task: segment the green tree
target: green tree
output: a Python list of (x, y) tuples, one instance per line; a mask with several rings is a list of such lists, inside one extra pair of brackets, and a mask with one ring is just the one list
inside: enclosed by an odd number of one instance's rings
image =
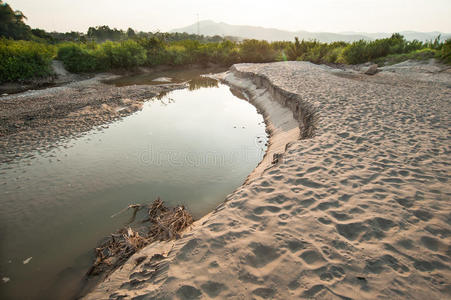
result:
[(23, 22), (26, 18), (21, 11), (13, 11), (11, 7), (6, 3), (0, 0), (0, 37), (12, 38), (17, 40), (20, 39), (28, 40), (32, 36), (30, 27)]
[(128, 38), (132, 38), (136, 37), (136, 33), (135, 32), (132, 28), (128, 28), (128, 29), (126, 33), (126, 34)]
[(125, 38), (125, 33), (121, 30), (119, 30), (115, 28), (111, 29), (106, 25), (102, 25), (104, 26), (90, 27), (89, 28), (87, 34), (90, 38), (95, 40), (99, 42), (108, 41), (106, 40), (115, 41), (121, 40), (124, 36)]

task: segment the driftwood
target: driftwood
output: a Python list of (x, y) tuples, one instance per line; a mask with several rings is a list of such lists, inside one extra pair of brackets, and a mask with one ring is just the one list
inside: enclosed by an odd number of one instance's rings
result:
[[(179, 238), (182, 231), (193, 223), (193, 218), (182, 205), (172, 208), (166, 207), (161, 199), (157, 198), (150, 206), (137, 204), (130, 205), (111, 217), (114, 217), (129, 209), (134, 209), (132, 219), (124, 227), (113, 234), (104, 242), (95, 249), (96, 257), (94, 264), (87, 273), (88, 276), (101, 274), (105, 276), (113, 271), (127, 260), (132, 255), (149, 244), (156, 241), (170, 240)], [(141, 226), (134, 228), (127, 226), (134, 222), (137, 212), (144, 208), (148, 208), (147, 214), (148, 218), (140, 222)]]
[(134, 222), (135, 221), (137, 212), (143, 208), (146, 208), (147, 206), (148, 205), (132, 204), (127, 207), (123, 209), (117, 213), (111, 216), (111, 218), (113, 218), (126, 211), (129, 209), (133, 209), (134, 210), (132, 216), (125, 226), (126, 226)]

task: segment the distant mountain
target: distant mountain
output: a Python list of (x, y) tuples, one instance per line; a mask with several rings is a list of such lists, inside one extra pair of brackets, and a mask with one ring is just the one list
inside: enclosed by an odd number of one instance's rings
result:
[[(314, 39), (324, 42), (343, 41), (350, 42), (362, 39), (369, 40), (391, 36), (391, 33), (374, 33), (352, 32), (333, 33), (325, 32), (319, 32), (297, 31), (295, 32), (263, 27), (243, 25), (232, 25), (221, 22), (220, 23), (209, 20), (205, 20), (185, 27), (172, 30), (171, 32), (184, 32), (195, 35), (198, 31), (199, 24), (200, 33), (204, 35), (211, 36), (217, 35), (224, 36), (232, 36), (244, 39), (249, 38), (272, 41), (292, 41), (296, 37), (307, 40)], [(423, 32), (405, 31), (400, 33), (405, 36), (407, 40), (411, 40), (416, 39), (424, 41), (434, 39), (440, 34), (442, 35), (442, 38), (451, 38), (451, 34), (441, 34), (440, 32)]]

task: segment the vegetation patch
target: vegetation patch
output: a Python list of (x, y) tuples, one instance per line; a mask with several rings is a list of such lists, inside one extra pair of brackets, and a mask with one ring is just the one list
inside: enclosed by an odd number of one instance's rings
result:
[(22, 40), (16, 41), (3, 38), (0, 41), (0, 82), (19, 81), (37, 77), (45, 77), (52, 74), (51, 61), (54, 55), (54, 47), (50, 45), (31, 41), (24, 41)]
[(391, 65), (399, 63), (408, 60), (415, 60), (422, 61), (427, 60), (433, 58), (441, 59), (441, 52), (437, 50), (428, 48), (417, 50), (408, 53), (400, 54), (392, 54), (375, 60), (376, 63), (380, 65)]
[(422, 42), (417, 40), (407, 41), (402, 35), (395, 33), (391, 37), (372, 41), (362, 40), (350, 43), (342, 42), (322, 43), (316, 40), (300, 41), (297, 37), (294, 42), (270, 42), (252, 39), (240, 41), (230, 37), (208, 36), (180, 33), (165, 33), (137, 32), (130, 28), (124, 31), (106, 26), (90, 27), (86, 34), (77, 32), (58, 33), (54, 32), (49, 33), (41, 29), (32, 29), (24, 23), (25, 16), (21, 12), (12, 10), (10, 6), (0, 0), (0, 13), (3, 19), (0, 25), (0, 82), (13, 81), (21, 81), (51, 75), (51, 60), (55, 58), (61, 60), (69, 71), (77, 73), (104, 71), (119, 69), (132, 69), (142, 66), (151, 67), (160, 65), (179, 66), (194, 64), (206, 65), (213, 64), (228, 66), (237, 63), (260, 63), (289, 60), (308, 61), (319, 64), (358, 64), (371, 61), (380, 64), (392, 64), (409, 59), (421, 60), (436, 58), (446, 63), (451, 63), (451, 40), (442, 42), (438, 36), (434, 41)]

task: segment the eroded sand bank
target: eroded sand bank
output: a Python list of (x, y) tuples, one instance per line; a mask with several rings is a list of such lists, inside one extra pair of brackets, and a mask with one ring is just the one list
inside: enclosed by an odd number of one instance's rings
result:
[[(248, 82), (242, 87), (257, 95), (270, 94), (266, 100), (284, 104), (277, 94), (283, 94), (285, 99), (297, 99), (299, 105), (286, 100), (291, 118), (301, 121), (300, 134), (307, 138), (289, 142), (275, 164), (264, 165), (263, 172), (254, 172), (246, 183), (231, 194), (216, 210), (200, 220), (179, 240), (151, 245), (139, 252), (88, 295), (85, 299), (173, 299), (219, 298), (242, 299), (260, 298), (371, 299), (377, 298), (404, 299), (443, 299), (451, 297), (450, 263), (451, 247), (450, 159), (451, 143), (450, 137), (451, 83), (449, 72), (440, 74), (440, 80), (434, 80), (432, 75), (423, 80), (402, 74), (382, 72), (372, 77), (347, 78), (326, 67), (302, 62), (236, 65), (225, 79), (237, 86), (240, 80), (251, 80), (255, 86), (251, 87)], [(272, 113), (269, 103), (259, 103), (269, 120)]]

